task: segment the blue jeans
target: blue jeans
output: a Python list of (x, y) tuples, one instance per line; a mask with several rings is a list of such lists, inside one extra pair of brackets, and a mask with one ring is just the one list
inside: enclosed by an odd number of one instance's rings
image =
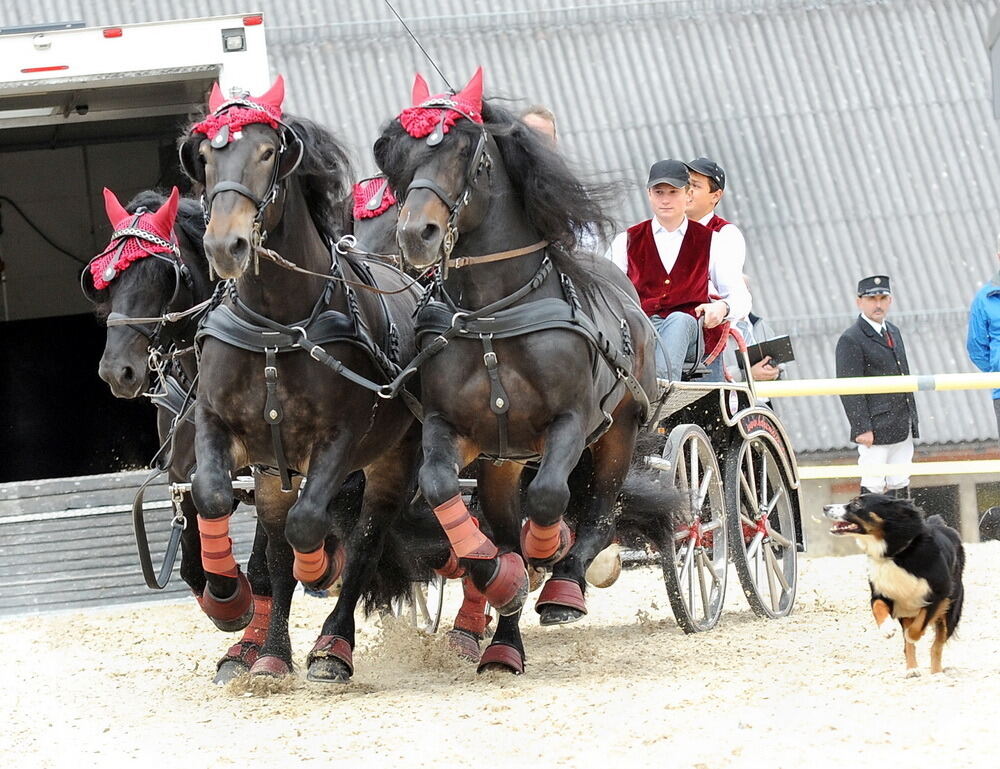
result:
[(698, 341), (699, 328), (697, 320), (689, 314), (681, 312), (674, 312), (665, 317), (651, 316), (650, 319), (659, 337), (656, 346), (656, 368), (658, 377), (672, 381), (680, 381), (687, 362), (693, 363), (698, 353)]

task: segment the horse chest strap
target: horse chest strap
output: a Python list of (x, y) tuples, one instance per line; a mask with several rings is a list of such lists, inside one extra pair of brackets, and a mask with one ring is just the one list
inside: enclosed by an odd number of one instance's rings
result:
[(266, 388), (266, 397), (264, 409), (264, 420), (270, 425), (270, 429), (275, 457), (281, 479), (281, 490), (289, 493), (292, 489), (287, 459), (284, 452), (280, 429), (280, 424), (283, 419), (283, 414), (278, 395), (277, 347), (266, 347), (264, 351), (265, 355), (265, 365), (264, 372)]
[(483, 358), (490, 381), (490, 409), (497, 416), (498, 430), (498, 440), (499, 446), (498, 457), (502, 459), (507, 454), (508, 442), (508, 424), (509, 398), (499, 378), (499, 365), (497, 356), (492, 345), (492, 335), (488, 334), (481, 335), (484, 352)]

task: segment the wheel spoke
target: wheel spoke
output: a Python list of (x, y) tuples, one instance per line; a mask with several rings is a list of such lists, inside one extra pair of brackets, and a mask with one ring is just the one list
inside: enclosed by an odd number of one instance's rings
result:
[(790, 590), (790, 585), (785, 577), (783, 569), (774, 552), (772, 547), (769, 545), (765, 547), (765, 555), (769, 561), (769, 565), (781, 586), (782, 590), (786, 592)]
[(711, 558), (710, 559), (706, 554), (704, 562), (712, 577), (713, 582), (715, 586), (721, 586), (722, 581), (718, 573), (715, 568)]
[(784, 486), (778, 486), (774, 495), (768, 502), (766, 508), (766, 515), (769, 516), (773, 512), (784, 493)]
[(763, 534), (758, 531), (754, 536), (746, 550), (748, 560), (752, 560), (757, 556), (759, 548), (763, 539)]
[(427, 604), (426, 597), (424, 591), (426, 587), (422, 584), (415, 583), (412, 588), (413, 598), (416, 609), (420, 616), (422, 622), (429, 623), (430, 619), (430, 615)]
[(780, 597), (776, 580), (774, 574), (776, 567), (773, 554), (768, 546), (763, 546), (763, 553), (765, 560), (765, 569), (771, 601), (772, 610), (776, 612), (779, 610), (780, 602)]
[(698, 494), (696, 508), (699, 512), (703, 510), (705, 500), (708, 494), (714, 475), (713, 469), (709, 466), (707, 466), (704, 471), (704, 476), (698, 490)]
[(722, 527), (724, 522), (722, 518), (714, 518), (702, 526), (702, 533), (713, 531)]
[(788, 548), (794, 548), (793, 543), (776, 530), (772, 528), (769, 524), (765, 524), (768, 535), (770, 538), (783, 547)]
[(697, 570), (699, 581), (699, 585), (704, 615), (708, 619), (711, 615), (711, 611), (710, 607), (709, 594), (706, 584), (705, 577), (705, 565), (708, 560), (703, 550), (699, 552), (699, 558), (700, 564)]
[(687, 573), (688, 600), (687, 605), (689, 612), (694, 613), (694, 549), (693, 542), (689, 544), (685, 559), (684, 567)]
[(744, 478), (740, 479), (744, 481), (749, 485), (749, 495), (755, 509), (758, 504), (757, 482), (753, 458), (753, 451), (751, 445), (747, 444), (746, 447), (745, 458), (746, 472), (741, 474)]

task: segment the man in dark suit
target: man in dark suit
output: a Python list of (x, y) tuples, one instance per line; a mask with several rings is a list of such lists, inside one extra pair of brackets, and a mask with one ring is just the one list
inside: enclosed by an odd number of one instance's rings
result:
[[(909, 369), (901, 331), (885, 319), (892, 302), (889, 276), (875, 275), (859, 281), (857, 303), (860, 313), (856, 322), (841, 335), (836, 348), (837, 377), (908, 375)], [(918, 437), (918, 419), (913, 393), (885, 393), (881, 394), (840, 396), (851, 428), (851, 439), (858, 444), (860, 467), (888, 464), (910, 464), (913, 456), (913, 439)], [(892, 494), (901, 498), (909, 496), (909, 474), (886, 474), (874, 469), (861, 477), (861, 491)]]

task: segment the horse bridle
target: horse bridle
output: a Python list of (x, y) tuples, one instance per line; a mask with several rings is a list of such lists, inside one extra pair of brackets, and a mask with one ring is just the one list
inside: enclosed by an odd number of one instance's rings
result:
[[(490, 173), (493, 166), (493, 162), (488, 150), (489, 133), (481, 126), (477, 144), (466, 170), (464, 188), (456, 198), (452, 199), (444, 189), (434, 180), (424, 177), (413, 179), (407, 188), (403, 203), (413, 189), (426, 189), (435, 194), (448, 209), (448, 216), (442, 247), (442, 268), (446, 271), (449, 258), (458, 240), (459, 232), (457, 224), (462, 212), (470, 203), (473, 191), (481, 174), (485, 171), (491, 180)], [(475, 123), (477, 122), (455, 102), (447, 99), (437, 99), (426, 102), (421, 106), (443, 108), (442, 121), (428, 136), (426, 142), (431, 147), (437, 146), (443, 139), (443, 118), (447, 109), (455, 112)]]
[[(150, 347), (161, 346), (160, 337), (166, 323), (175, 322), (190, 313), (169, 313), (169, 308), (176, 302), (182, 283), (192, 292), (194, 285), (190, 270), (181, 258), (179, 245), (138, 227), (141, 216), (150, 212), (144, 207), (140, 207), (134, 213), (134, 218), (128, 226), (113, 232), (109, 242), (119, 241), (113, 259), (103, 273), (104, 280), (108, 282), (120, 273), (117, 269), (117, 263), (129, 239), (136, 239), (169, 249), (169, 254), (159, 253), (149, 253), (148, 257), (155, 258), (170, 265), (174, 271), (174, 287), (170, 299), (164, 303), (160, 316), (140, 318), (132, 317), (112, 311), (106, 318), (106, 327), (131, 326), (149, 340)], [(87, 299), (93, 301), (91, 294), (86, 287), (85, 280), (94, 280), (88, 264), (88, 269), (81, 271), (81, 288)], [(144, 327), (151, 324), (156, 324), (152, 331)], [(100, 258), (103, 254), (93, 258)]]
[[(284, 121), (276, 119), (282, 130), (276, 130), (280, 143), (277, 156), (273, 165), (267, 190), (260, 198), (245, 185), (235, 181), (224, 181), (214, 185), (212, 189), (201, 196), (201, 204), (206, 227), (210, 219), (212, 205), (218, 194), (228, 191), (234, 192), (248, 199), (254, 204), (256, 211), (251, 236), (252, 241), (251, 246), (255, 249), (261, 247), (267, 236), (267, 231), (262, 227), (266, 208), (276, 201), (281, 191), (281, 182), (297, 169), (303, 158), (304, 146), (301, 139), (292, 127)], [(241, 106), (266, 112), (261, 106), (244, 99), (237, 99), (226, 103), (213, 113), (217, 115), (235, 106)], [(221, 150), (228, 145), (229, 135), (228, 126), (224, 126), (210, 143), (213, 149)], [(287, 170), (281, 172), (282, 159), (293, 147), (297, 152), (295, 160)]]

